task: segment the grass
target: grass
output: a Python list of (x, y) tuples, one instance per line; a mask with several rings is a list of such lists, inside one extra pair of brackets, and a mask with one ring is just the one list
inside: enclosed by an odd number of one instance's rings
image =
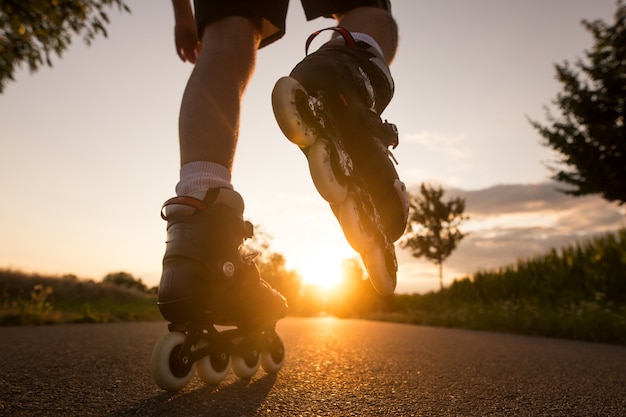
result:
[(383, 312), (368, 314), (370, 318), (419, 324), (505, 332), (626, 345), (626, 228), (618, 231), (591, 239), (529, 259), (521, 259), (516, 263), (496, 270), (480, 271), (473, 275), (456, 281), (441, 291), (420, 295), (396, 295)]
[(393, 309), (387, 312), (369, 314), (366, 317), (371, 319), (433, 326), (513, 333), (528, 335), (626, 345), (626, 308), (608, 308), (599, 303), (583, 302), (555, 307), (551, 307), (528, 304), (519, 304), (506, 301), (491, 304), (471, 303), (453, 305), (444, 303), (440, 306), (432, 308), (419, 306), (421, 296), (411, 296), (414, 307), (407, 309)]
[(55, 277), (32, 275), (10, 270), (0, 270), (0, 325), (27, 325), (69, 323), (103, 323), (121, 321), (148, 321), (161, 319), (156, 303), (156, 296), (152, 293), (143, 292), (138, 290), (108, 283), (80, 280), (73, 276)]

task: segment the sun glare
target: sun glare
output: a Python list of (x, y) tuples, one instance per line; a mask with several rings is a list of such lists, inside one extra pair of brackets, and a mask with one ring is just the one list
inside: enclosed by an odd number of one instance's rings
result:
[(343, 259), (338, 253), (329, 251), (327, 252), (312, 254), (307, 261), (299, 268), (303, 279), (304, 284), (317, 286), (325, 290), (331, 290), (341, 283), (342, 279), (342, 263)]

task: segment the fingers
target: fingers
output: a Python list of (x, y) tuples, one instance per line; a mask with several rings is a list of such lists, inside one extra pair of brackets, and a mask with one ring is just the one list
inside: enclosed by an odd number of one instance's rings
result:
[(201, 45), (196, 32), (195, 26), (176, 25), (175, 30), (175, 42), (177, 55), (184, 62), (190, 62), (195, 64), (200, 50)]
[(195, 64), (197, 60), (201, 45), (199, 41), (194, 45), (190, 45), (192, 44), (180, 46), (177, 45), (177, 53), (180, 59), (184, 62), (189, 62)]

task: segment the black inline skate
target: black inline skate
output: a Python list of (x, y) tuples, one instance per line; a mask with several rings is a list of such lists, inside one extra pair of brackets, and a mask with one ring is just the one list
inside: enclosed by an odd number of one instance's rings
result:
[[(169, 331), (154, 347), (151, 360), (152, 375), (158, 386), (169, 391), (177, 391), (183, 388), (193, 376), (194, 366), (199, 377), (208, 384), (216, 384), (225, 378), (231, 368), (237, 376), (243, 379), (251, 378), (261, 365), (267, 373), (277, 373), (284, 363), (284, 344), (275, 330), (275, 323), (287, 314), (287, 303), (283, 296), (262, 279), (253, 260), (256, 254), (243, 254), (241, 248), (244, 240), (252, 236), (252, 224), (243, 220), (243, 200), (238, 193), (229, 189), (211, 189), (200, 199), (184, 196), (171, 198), (163, 205), (162, 216), (167, 222), (167, 242), (158, 296), (158, 306), (164, 318), (170, 322)], [(226, 330), (215, 326), (230, 326)]]
[[(393, 96), (394, 84), (386, 62), (375, 49), (363, 42), (355, 41), (349, 32), (342, 28), (328, 28), (339, 33), (342, 37), (326, 44), (298, 64), (289, 75), (278, 80), (272, 92), (272, 103), (276, 119), (285, 136), (302, 149), (307, 158), (312, 179), (319, 193), (330, 205), (341, 226), (350, 245), (361, 255), (374, 288), (383, 295), (389, 295), (395, 290), (397, 266), (394, 243), (404, 233), (408, 215), (408, 194), (394, 167), (395, 159), (388, 148), (398, 146), (398, 134), (395, 125), (382, 121), (380, 115)], [(320, 31), (310, 36), (306, 45), (307, 53), (313, 39)]]

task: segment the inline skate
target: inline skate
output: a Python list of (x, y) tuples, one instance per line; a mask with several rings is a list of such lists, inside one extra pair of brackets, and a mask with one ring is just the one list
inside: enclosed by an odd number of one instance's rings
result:
[(275, 329), (276, 322), (287, 315), (287, 304), (285, 298), (262, 279), (253, 260), (256, 254), (244, 254), (241, 248), (243, 241), (252, 236), (252, 224), (243, 220), (243, 201), (238, 193), (227, 188), (211, 189), (202, 196), (182, 196), (172, 198), (164, 204), (161, 215), (168, 222), (166, 247), (158, 296), (158, 306), (163, 317), (169, 321), (169, 333), (158, 341), (152, 352), (151, 369), (154, 380), (162, 388), (168, 391), (179, 391), (191, 380), (195, 370), (200, 379), (209, 384), (217, 384), (226, 377), (230, 369), (240, 378), (249, 380), (262, 367), (268, 374), (277, 373), (284, 363), (285, 351), (283, 342)]
[(373, 286), (380, 294), (389, 295), (395, 291), (397, 266), (394, 243), (404, 232), (408, 216), (408, 194), (394, 167), (395, 160), (389, 149), (398, 146), (398, 133), (395, 125), (381, 120), (380, 115), (393, 96), (394, 84), (386, 62), (374, 48), (364, 42), (356, 41), (344, 28), (327, 28), (338, 33), (342, 37), (326, 44), (313, 54), (307, 54), (312, 41), (321, 31), (313, 33), (306, 42), (306, 58), (298, 64), (289, 75), (278, 80), (272, 92), (272, 105), (277, 122), (286, 137), (301, 148), (307, 159), (311, 176), (317, 190), (330, 205), (342, 228), (347, 241), (361, 255)]

